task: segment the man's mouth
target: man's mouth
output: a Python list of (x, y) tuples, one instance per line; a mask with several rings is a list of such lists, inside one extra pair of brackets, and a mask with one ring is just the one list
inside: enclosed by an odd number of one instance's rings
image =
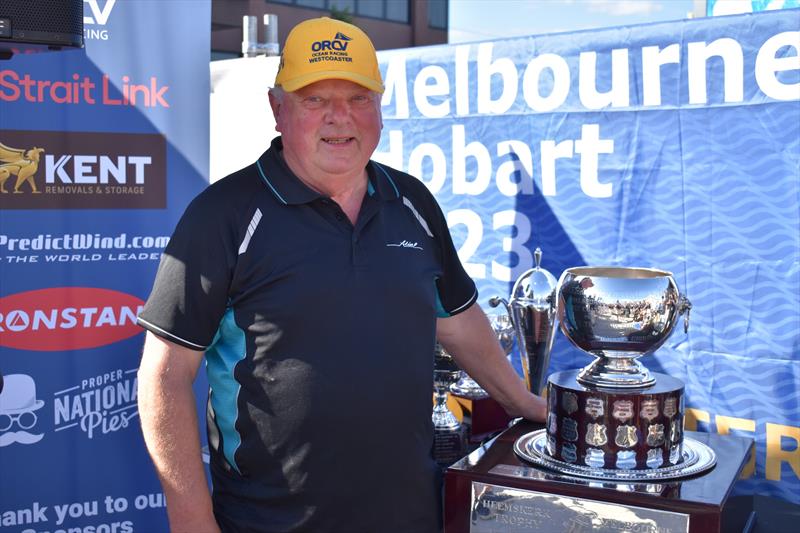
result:
[(331, 137), (329, 138), (322, 138), (322, 141), (328, 144), (336, 145), (339, 144), (344, 144), (355, 139), (352, 137)]

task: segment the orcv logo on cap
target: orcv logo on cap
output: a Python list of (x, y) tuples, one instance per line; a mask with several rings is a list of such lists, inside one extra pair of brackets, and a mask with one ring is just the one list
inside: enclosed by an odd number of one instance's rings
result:
[(347, 46), (352, 39), (340, 32), (337, 32), (333, 39), (313, 42), (311, 48), (312, 52), (317, 52), (326, 50), (347, 51)]

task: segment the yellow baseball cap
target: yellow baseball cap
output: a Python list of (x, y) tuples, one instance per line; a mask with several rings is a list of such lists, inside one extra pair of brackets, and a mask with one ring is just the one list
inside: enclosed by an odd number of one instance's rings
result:
[(351, 81), (378, 93), (383, 93), (384, 89), (374, 46), (367, 35), (359, 28), (348, 23), (326, 17), (305, 20), (295, 26), (287, 36), (275, 82), (276, 86), (282, 87), (285, 91), (292, 92), (312, 83), (328, 79), (341, 79)]

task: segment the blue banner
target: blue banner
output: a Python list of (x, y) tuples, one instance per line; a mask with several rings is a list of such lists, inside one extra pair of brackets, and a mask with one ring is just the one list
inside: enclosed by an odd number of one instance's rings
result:
[[(774, 12), (385, 52), (380, 54), (386, 89), (383, 100), (384, 129), (377, 159), (421, 178), (441, 202), (466, 269), (477, 282), (483, 307), (492, 295), (508, 296), (514, 279), (533, 266), (533, 248), (544, 250), (543, 266), (557, 276), (567, 267), (611, 265), (652, 267), (669, 270), (693, 305), (688, 336), (677, 330), (664, 347), (641, 361), (649, 368), (678, 377), (686, 383), (686, 428), (754, 437), (755, 454), (736, 490), (800, 501), (800, 213), (800, 9)], [(552, 357), (550, 372), (585, 366), (591, 357), (573, 349), (559, 333)]]
[[(0, 532), (80, 531), (86, 533), (166, 530), (165, 501), (139, 431), (136, 376), (143, 340), (142, 330), (135, 325), (135, 317), (148, 295), (162, 250), (187, 202), (207, 184), (210, 1), (126, 2), (111, 0), (84, 1), (85, 50), (54, 53), (21, 54), (0, 63), (0, 367), (5, 383), (0, 398)], [(204, 405), (205, 391), (200, 383), (200, 403)]]

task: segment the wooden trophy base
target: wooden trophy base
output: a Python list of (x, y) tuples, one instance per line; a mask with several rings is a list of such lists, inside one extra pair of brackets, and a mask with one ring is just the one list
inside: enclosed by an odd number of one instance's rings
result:
[(580, 478), (544, 469), (522, 460), (515, 453), (512, 446), (519, 438), (543, 426), (526, 421), (520, 421), (497, 437), (448, 468), (445, 474), (445, 502), (444, 513), (445, 533), (513, 533), (527, 531), (612, 532), (627, 531), (703, 533), (745, 531), (753, 519), (751, 510), (741, 509), (741, 502), (728, 506), (728, 494), (752, 451), (753, 440), (734, 436), (687, 432), (687, 436), (710, 447), (716, 455), (717, 463), (710, 471), (695, 477), (665, 480), (652, 479), (645, 482), (615, 482), (602, 479)]
[(485, 438), (507, 427), (511, 419), (499, 403), (490, 397), (474, 399), (464, 397), (451, 393), (451, 398), (456, 401), (462, 410), (462, 422), (468, 428), (467, 436), (470, 443), (479, 443)]

